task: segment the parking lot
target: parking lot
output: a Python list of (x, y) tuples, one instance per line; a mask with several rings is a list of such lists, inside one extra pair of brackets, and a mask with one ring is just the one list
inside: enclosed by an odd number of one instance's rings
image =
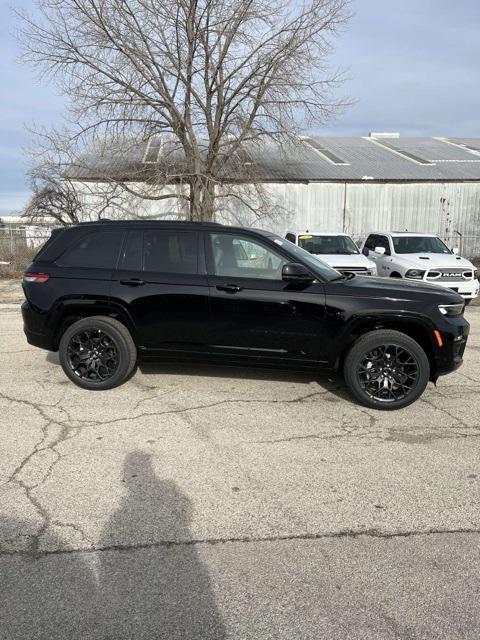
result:
[(17, 284), (2, 283), (0, 293), (0, 411), (0, 637), (10, 639), (264, 638), (393, 639), (475, 639), (479, 638), (480, 554), (480, 306), (471, 305), (466, 313), (472, 329), (463, 367), (428, 390), (414, 406), (392, 413), (369, 410), (351, 401), (340, 379), (276, 371), (172, 365), (143, 367), (124, 387), (94, 394), (72, 385), (63, 374), (56, 356), (28, 346), (23, 335)]

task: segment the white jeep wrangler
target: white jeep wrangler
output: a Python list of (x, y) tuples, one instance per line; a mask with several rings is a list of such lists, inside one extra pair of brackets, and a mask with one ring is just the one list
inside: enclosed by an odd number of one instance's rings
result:
[(459, 256), (456, 249), (451, 250), (436, 235), (405, 232), (370, 232), (362, 245), (362, 253), (377, 264), (378, 276), (403, 278), (436, 284), (453, 290), (463, 296), (467, 304), (478, 295), (480, 286), (478, 279), (478, 273), (471, 262)]

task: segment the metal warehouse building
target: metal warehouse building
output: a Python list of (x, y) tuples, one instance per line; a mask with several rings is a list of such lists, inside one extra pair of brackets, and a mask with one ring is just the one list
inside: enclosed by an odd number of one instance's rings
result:
[[(282, 233), (288, 228), (315, 229), (347, 232), (359, 239), (370, 230), (404, 230), (435, 233), (468, 256), (480, 256), (480, 139), (436, 138), (403, 138), (396, 134), (371, 134), (365, 137), (304, 137), (286, 153), (270, 144), (248, 151), (244, 159), (256, 181), (263, 183), (278, 205), (278, 214), (257, 222), (247, 208), (233, 201), (229, 203), (230, 213), (219, 214), (218, 219), (253, 224)], [(148, 144), (130, 157), (115, 161), (109, 169), (120, 179), (126, 170), (138, 169), (140, 164), (161, 162), (162, 145), (150, 140)], [(171, 201), (148, 204), (148, 215), (164, 214), (171, 205)], [(95, 172), (86, 173), (78, 170), (71, 177), (83, 183), (95, 181)]]

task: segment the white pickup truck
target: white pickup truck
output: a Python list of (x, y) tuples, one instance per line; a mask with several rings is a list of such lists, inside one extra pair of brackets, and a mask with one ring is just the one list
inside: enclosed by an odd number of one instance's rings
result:
[(441, 239), (434, 235), (408, 232), (370, 232), (362, 245), (362, 251), (363, 255), (376, 263), (379, 276), (409, 279), (431, 283), (451, 289), (463, 296), (467, 304), (478, 295), (480, 286), (478, 279), (478, 273), (471, 262), (459, 256), (456, 249), (450, 250)]
[(376, 264), (361, 254), (357, 246), (350, 236), (345, 233), (301, 230), (287, 231), (285, 238), (294, 244), (299, 246), (338, 271), (342, 273), (354, 273), (357, 275), (377, 275)]

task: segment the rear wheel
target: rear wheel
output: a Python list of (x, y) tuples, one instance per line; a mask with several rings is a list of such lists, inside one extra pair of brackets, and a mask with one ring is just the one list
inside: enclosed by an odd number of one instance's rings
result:
[(430, 368), (427, 356), (421, 346), (414, 340), (405, 334), (392, 330), (375, 330), (359, 338), (349, 350), (344, 363), (344, 375), (347, 385), (357, 399), (368, 407), (386, 410), (393, 410), (407, 406), (415, 401), (425, 390), (430, 374)]
[(61, 339), (59, 347), (59, 354), (60, 362), (65, 373), (74, 383), (83, 388), (94, 390), (105, 390), (118, 386), (128, 378), (134, 369), (137, 358), (137, 351), (130, 333), (126, 327), (118, 321), (112, 318), (104, 316), (95, 316), (77, 321), (66, 330)]

